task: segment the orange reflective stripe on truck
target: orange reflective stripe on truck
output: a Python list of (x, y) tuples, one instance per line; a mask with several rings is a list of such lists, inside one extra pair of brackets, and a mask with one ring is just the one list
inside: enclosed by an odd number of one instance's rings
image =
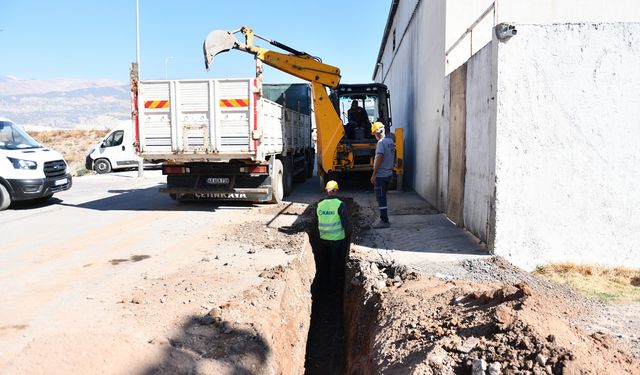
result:
[(249, 100), (247, 99), (221, 99), (219, 102), (220, 107), (247, 107), (249, 104)]
[(169, 108), (169, 101), (167, 100), (158, 100), (156, 101), (146, 101), (144, 102), (144, 106), (145, 108), (156, 109)]

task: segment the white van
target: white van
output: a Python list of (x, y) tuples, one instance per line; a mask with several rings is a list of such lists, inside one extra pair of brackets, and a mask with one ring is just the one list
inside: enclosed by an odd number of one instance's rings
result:
[[(108, 173), (113, 170), (129, 168), (136, 168), (140, 158), (135, 152), (133, 130), (129, 120), (116, 127), (110, 132), (97, 144), (90, 149), (86, 157), (85, 166), (87, 170), (93, 170), (100, 174)], [(145, 165), (154, 165), (145, 162)]]
[(6, 209), (13, 201), (30, 200), (38, 199), (43, 200), (49, 199), (54, 193), (67, 190), (72, 186), (72, 178), (67, 164), (60, 153), (42, 146), (14, 123), (6, 118), (0, 118), (0, 210)]

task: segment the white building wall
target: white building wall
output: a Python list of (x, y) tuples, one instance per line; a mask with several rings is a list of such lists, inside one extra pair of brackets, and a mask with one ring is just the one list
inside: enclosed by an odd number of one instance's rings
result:
[[(446, 213), (448, 201), (450, 72), (467, 61), (464, 223), (471, 232), (487, 242), (495, 252), (528, 269), (542, 263), (572, 260), (588, 263), (623, 264), (639, 267), (640, 258), (632, 253), (640, 241), (640, 174), (637, 152), (640, 126), (639, 78), (640, 32), (637, 24), (601, 24), (602, 20), (613, 21), (640, 20), (640, 0), (602, 0), (501, 0), (491, 1), (439, 0), (433, 1), (401, 0), (389, 27), (395, 31), (396, 49), (392, 48), (392, 31), (385, 40), (375, 80), (387, 84), (391, 90), (394, 126), (405, 129), (407, 188), (413, 188), (424, 198)], [(506, 43), (495, 40), (492, 25), (501, 22), (514, 23), (519, 33)], [(467, 30), (475, 35), (452, 46)], [(453, 63), (447, 59), (454, 55), (461, 60)], [(462, 26), (471, 20), (475, 25)]]
[(450, 73), (465, 62), (492, 40), (493, 27), (500, 23), (533, 24), (578, 23), (585, 23), (636, 22), (640, 21), (640, 1), (635, 0), (486, 0), (447, 0), (446, 11), (446, 34), (445, 38), (446, 54), (446, 75)]
[(640, 1), (636, 0), (516, 0), (495, 0), (498, 23), (507, 22), (533, 24), (576, 23), (587, 23), (591, 22), (602, 23), (625, 22), (635, 22), (640, 21)]
[(480, 238), (486, 241), (490, 232), (490, 221), (492, 210), (495, 182), (495, 141), (496, 133), (495, 113), (496, 105), (494, 88), (495, 84), (494, 77), (492, 73), (493, 61), (492, 45), (487, 45), (467, 62), (466, 117), (466, 163), (464, 209), (464, 222), (466, 228)]
[(498, 46), (496, 170), (496, 232), (494, 252), (527, 269), (549, 262), (571, 261), (640, 267), (640, 155), (638, 151), (640, 136), (640, 23), (607, 24), (517, 25), (518, 35)]
[(493, 28), (496, 23), (496, 13), (495, 0), (448, 0), (446, 11), (446, 33), (445, 37), (446, 57), (446, 73), (447, 75), (464, 63), (492, 40)]
[[(404, 128), (405, 156), (405, 186), (411, 187), (419, 194), (430, 202), (435, 202), (437, 198), (438, 172), (438, 145), (440, 128), (442, 123), (444, 60), (444, 46), (445, 0), (434, 1), (400, 1), (381, 60), (382, 68), (377, 71), (376, 81), (385, 83), (389, 88), (391, 95), (391, 110), (394, 128)], [(394, 52), (393, 47), (394, 29), (396, 47)]]

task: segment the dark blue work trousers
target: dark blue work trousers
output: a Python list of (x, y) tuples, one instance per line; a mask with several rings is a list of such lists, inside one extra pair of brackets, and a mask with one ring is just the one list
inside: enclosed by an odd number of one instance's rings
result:
[(387, 195), (388, 187), (392, 177), (391, 176), (387, 177), (375, 177), (375, 185), (374, 189), (378, 205), (380, 212), (380, 220), (384, 222), (389, 222), (388, 214), (387, 199)]
[(385, 223), (389, 223), (389, 218), (387, 206), (387, 190), (389, 190), (389, 184), (391, 181), (391, 176), (387, 177), (376, 177), (376, 185), (374, 189), (376, 193), (376, 199), (378, 202), (378, 207), (380, 210), (380, 220), (384, 221)]

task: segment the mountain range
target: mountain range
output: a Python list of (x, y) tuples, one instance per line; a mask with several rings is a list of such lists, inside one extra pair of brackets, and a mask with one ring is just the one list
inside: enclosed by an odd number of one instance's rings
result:
[(43, 80), (25, 79), (8, 76), (0, 76), (0, 117), (5, 117), (10, 119), (27, 130), (68, 129), (110, 129), (123, 121), (131, 118), (130, 90), (128, 85), (114, 80), (85, 80), (76, 78)]

